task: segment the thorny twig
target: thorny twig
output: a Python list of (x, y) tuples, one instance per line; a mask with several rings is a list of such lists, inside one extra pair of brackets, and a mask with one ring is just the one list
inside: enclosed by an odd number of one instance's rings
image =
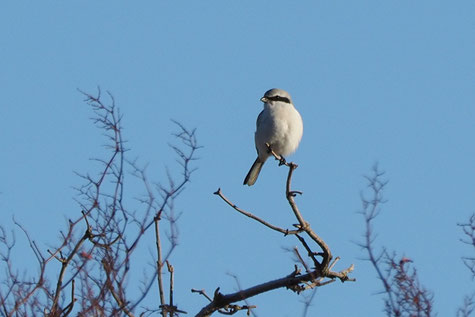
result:
[[(462, 229), (465, 236), (464, 237), (461, 241), (466, 244), (472, 246), (472, 250), (475, 254), (475, 213), (473, 213), (470, 217), (468, 222), (466, 223), (458, 224)], [(475, 278), (475, 255), (471, 256), (466, 256), (462, 257), (463, 262), (470, 271), (472, 273), (472, 277)]]
[[(110, 155), (105, 159), (95, 159), (100, 165), (99, 173), (95, 176), (87, 174), (78, 174), (86, 183), (77, 188), (82, 215), (76, 219), (68, 221), (66, 231), (60, 232), (61, 242), (45, 255), (21, 225), (17, 224), (24, 232), (39, 266), (38, 277), (33, 284), (31, 278), (22, 278), (12, 270), (10, 252), (14, 245), (7, 238), (0, 226), (0, 247), (5, 246), (5, 251), (0, 250), (0, 262), (9, 274), (5, 287), (0, 287), (0, 313), (6, 316), (27, 315), (43, 315), (51, 317), (67, 316), (73, 314), (80, 316), (120, 316), (124, 315), (133, 316), (133, 312), (146, 297), (158, 274), (156, 269), (144, 277), (138, 298), (130, 299), (128, 282), (132, 264), (141, 263), (132, 261), (138, 246), (143, 242), (145, 234), (159, 219), (166, 219), (170, 225), (170, 247), (161, 258), (166, 262), (176, 245), (177, 234), (176, 225), (176, 217), (173, 211), (174, 201), (183, 190), (195, 168), (190, 165), (196, 159), (195, 152), (200, 148), (197, 144), (195, 130), (188, 130), (182, 125), (175, 122), (179, 129), (173, 136), (184, 146), (170, 145), (173, 152), (177, 155), (183, 179), (178, 181), (168, 173), (168, 185), (153, 188), (148, 184), (145, 174), (145, 169), (125, 159), (125, 142), (122, 136), (122, 117), (112, 95), (107, 92), (110, 102), (106, 104), (99, 88), (96, 96), (81, 91), (86, 102), (94, 111), (93, 121), (96, 126), (103, 131), (107, 142), (105, 146)], [(132, 167), (133, 173), (145, 186), (148, 198), (140, 201), (145, 207), (143, 211), (125, 207), (127, 199), (124, 190), (126, 164)], [(60, 263), (59, 273), (56, 279), (47, 275), (46, 266), (51, 263)], [(86, 221), (86, 229), (78, 235), (78, 223)], [(66, 303), (65, 289), (70, 289), (71, 299)], [(170, 315), (184, 312), (176, 309)], [(52, 280), (57, 285), (53, 289), (50, 285)], [(146, 308), (142, 314), (152, 311)], [(51, 262), (53, 258), (59, 262)]]
[(465, 296), (463, 305), (457, 310), (457, 317), (470, 317), (475, 311), (475, 293), (473, 293), (470, 295)]
[(385, 248), (377, 254), (374, 247), (375, 236), (373, 230), (373, 221), (381, 213), (381, 205), (386, 202), (383, 196), (384, 189), (388, 182), (382, 178), (385, 173), (379, 170), (378, 166), (374, 165), (371, 176), (366, 177), (371, 194), (371, 198), (366, 198), (361, 193), (362, 209), (361, 214), (363, 215), (365, 222), (364, 242), (358, 244), (369, 253), (367, 260), (371, 263), (384, 287), (384, 293), (388, 296), (384, 299), (386, 316), (431, 316), (432, 308), (433, 295), (420, 284), (416, 270), (411, 266), (412, 260), (406, 257), (396, 258), (396, 255), (390, 255)]

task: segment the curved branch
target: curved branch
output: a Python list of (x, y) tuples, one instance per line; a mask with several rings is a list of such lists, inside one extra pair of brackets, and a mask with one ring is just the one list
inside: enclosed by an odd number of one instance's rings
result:
[(299, 223), (300, 229), (306, 233), (309, 237), (319, 245), (323, 252), (323, 260), (321, 265), (324, 275), (328, 269), (332, 256), (330, 249), (323, 239), (312, 230), (309, 223), (305, 221), (296, 203), (294, 198), (296, 194), (301, 192), (291, 190), (291, 183), (292, 177), (294, 170), (299, 166), (293, 162), (286, 164), (289, 168), (289, 170), (286, 185), (286, 197), (290, 205), (293, 212)]
[(285, 234), (283, 235), (296, 234), (302, 231), (300, 230), (293, 230), (285, 229), (275, 226), (256, 216), (251, 213), (244, 210), (238, 207), (222, 194), (221, 188), (218, 188), (217, 192), (212, 193), (218, 196), (230, 206), (237, 211), (242, 214), (248, 217), (257, 221), (271, 229), (279, 232)]

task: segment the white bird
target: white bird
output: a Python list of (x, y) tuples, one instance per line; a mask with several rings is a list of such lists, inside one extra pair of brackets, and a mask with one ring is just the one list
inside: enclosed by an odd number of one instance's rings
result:
[(264, 108), (257, 118), (255, 137), (255, 144), (258, 156), (244, 180), (244, 185), (252, 186), (256, 181), (263, 165), (267, 159), (271, 154), (266, 144), (267, 143), (274, 152), (282, 158), (292, 153), (297, 149), (303, 134), (303, 123), (300, 115), (293, 105), (289, 93), (281, 89), (272, 89), (267, 91), (260, 100), (264, 103)]

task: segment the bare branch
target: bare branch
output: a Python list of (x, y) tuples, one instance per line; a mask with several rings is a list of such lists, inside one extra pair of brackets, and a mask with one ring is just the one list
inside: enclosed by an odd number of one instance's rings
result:
[(318, 274), (317, 270), (304, 275), (295, 276), (293, 273), (290, 275), (282, 278), (257, 285), (247, 289), (241, 290), (235, 293), (224, 295), (219, 292), (219, 287), (215, 292), (214, 297), (211, 303), (204, 307), (195, 317), (200, 317), (209, 316), (214, 312), (221, 308), (225, 307), (230, 304), (236, 302), (241, 301), (265, 292), (280, 288), (287, 288), (297, 292), (299, 292), (304, 288), (300, 284), (314, 279)]
[(458, 224), (462, 229), (465, 236), (461, 241), (466, 244), (472, 246), (472, 250), (474, 254), (473, 256), (466, 256), (462, 257), (463, 262), (470, 271), (472, 273), (472, 277), (475, 278), (475, 213), (473, 213), (469, 219), (467, 223)]
[[(156, 219), (166, 221), (171, 229), (167, 239), (170, 244), (165, 252), (161, 249), (160, 269), (170, 256), (177, 244), (178, 232), (176, 223), (178, 218), (174, 210), (174, 201), (179, 195), (195, 170), (192, 164), (196, 158), (196, 152), (199, 148), (196, 138), (196, 131), (187, 129), (177, 122), (178, 131), (172, 135), (181, 144), (171, 145), (171, 149), (177, 156), (181, 177), (174, 177), (168, 172), (168, 185), (153, 189), (147, 181), (144, 169), (125, 159), (126, 148), (122, 133), (122, 116), (112, 95), (107, 91), (108, 102), (104, 102), (104, 97), (99, 88), (96, 95), (81, 92), (94, 114), (92, 118), (93, 123), (102, 131), (106, 141), (104, 146), (108, 151), (108, 157), (91, 160), (100, 165), (97, 174), (77, 174), (84, 183), (76, 188), (79, 195), (76, 200), (81, 208), (81, 215), (75, 219), (67, 221), (67, 229), (60, 232), (58, 245), (50, 248), (44, 255), (42, 250), (21, 225), (13, 221), (24, 233), (39, 266), (35, 279), (21, 277), (11, 268), (10, 251), (14, 244), (10, 242), (4, 230), (0, 226), (0, 262), (7, 272), (7, 281), (0, 286), (0, 315), (11, 316), (33, 316), (40, 315), (55, 317), (72, 315), (83, 316), (133, 316), (136, 308), (147, 296), (158, 274), (157, 267), (149, 274), (144, 274), (138, 298), (131, 300), (127, 297), (132, 265), (137, 266), (142, 261), (135, 261), (135, 252), (139, 246), (149, 242), (144, 239), (146, 232), (152, 229)], [(132, 173), (143, 182), (147, 196), (146, 200), (132, 200), (141, 204), (138, 208), (127, 208), (129, 197), (125, 195), (124, 187), (126, 175), (124, 171), (126, 164), (132, 166)], [(46, 269), (51, 263), (60, 264), (58, 276), (50, 276), (51, 269)], [(185, 312), (175, 308), (169, 311), (170, 316)], [(173, 287), (171, 287), (171, 305), (162, 303), (169, 308), (173, 308)], [(84, 220), (86, 224), (86, 231), (78, 230), (79, 225)], [(70, 300), (66, 290), (70, 291)]]
[(470, 317), (475, 311), (475, 293), (473, 293), (473, 294), (465, 296), (463, 305), (457, 310), (457, 317)]
[(376, 253), (374, 245), (375, 237), (372, 224), (374, 220), (381, 212), (381, 205), (386, 201), (383, 197), (383, 191), (388, 182), (382, 178), (385, 173), (379, 170), (378, 166), (374, 165), (371, 176), (366, 176), (371, 194), (371, 198), (367, 198), (361, 193), (361, 198), (363, 209), (359, 212), (364, 216), (365, 224), (364, 242), (358, 244), (369, 253), (367, 260), (371, 263), (384, 287), (385, 301), (385, 311), (387, 316), (424, 316), (428, 317), (432, 315), (433, 299), (433, 294), (426, 289), (419, 282), (416, 270), (412, 265), (412, 260), (406, 257), (396, 258), (396, 255), (389, 255), (385, 248)]
[(244, 210), (238, 207), (234, 204), (226, 197), (225, 197), (220, 188), (218, 188), (218, 189), (214, 194), (218, 196), (230, 206), (237, 211), (242, 214), (261, 223), (262, 224), (271, 229), (279, 232), (284, 234), (285, 235), (292, 234), (296, 234), (302, 230), (295, 230), (283, 229), (279, 227), (275, 226), (256, 216), (251, 213)]
[[(313, 270), (309, 267), (297, 249), (293, 249), (301, 264), (305, 267), (307, 274), (301, 275), (297, 266), (292, 274), (283, 278), (272, 281), (248, 288), (232, 294), (224, 295), (219, 292), (219, 288), (215, 291), (214, 299), (195, 316), (208, 316), (217, 311), (228, 314), (237, 312), (234, 310), (229, 311), (221, 309), (231, 307), (232, 303), (243, 300), (253, 296), (279, 288), (284, 287), (293, 291), (299, 293), (305, 290), (329, 284), (338, 278), (342, 281), (355, 281), (348, 276), (354, 269), (353, 265), (344, 270), (337, 272), (331, 271), (336, 261), (330, 265), (332, 257), (330, 249), (323, 239), (312, 230), (309, 223), (303, 217), (295, 201), (295, 196), (303, 193), (291, 189), (292, 174), (298, 166), (294, 163), (285, 161), (285, 159), (275, 154), (269, 146), (270, 151), (279, 162), (279, 165), (285, 165), (290, 169), (285, 183), (286, 187), (285, 194), (292, 211), (298, 222), (296, 230), (283, 229), (271, 224), (255, 215), (240, 208), (223, 195), (220, 188), (214, 193), (235, 210), (273, 230), (284, 234), (285, 236), (290, 235), (296, 236), (307, 252), (315, 267)], [(305, 234), (321, 248), (323, 252), (314, 252), (304, 239), (300, 234)], [(321, 262), (316, 259), (317, 255), (323, 258)], [(199, 291), (193, 290), (195, 292), (205, 293)]]

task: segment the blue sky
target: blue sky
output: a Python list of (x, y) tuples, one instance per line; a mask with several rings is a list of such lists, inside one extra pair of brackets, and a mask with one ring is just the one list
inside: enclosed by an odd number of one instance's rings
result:
[[(77, 89), (94, 93), (98, 85), (112, 93), (124, 116), (124, 132), (133, 157), (149, 163), (149, 177), (158, 181), (165, 177), (164, 169), (175, 162), (167, 146), (174, 128), (170, 118), (196, 129), (202, 146), (197, 172), (176, 208), (184, 213), (180, 220), (180, 245), (172, 260), (176, 268), (177, 302), (191, 314), (205, 304), (204, 299), (189, 292), (190, 288), (204, 288), (211, 293), (219, 285), (224, 293), (236, 290), (235, 282), (227, 273), (238, 275), (244, 287), (287, 275), (293, 267), (292, 256), (282, 249), (296, 245), (295, 239), (282, 237), (236, 214), (212, 193), (219, 187), (240, 206), (282, 226), (294, 222), (282, 194), (286, 170), (268, 162), (255, 186), (249, 188), (241, 183), (255, 157), (253, 136), (256, 118), (262, 107), (259, 99), (268, 88), (279, 87), (289, 91), (304, 120), (304, 136), (299, 150), (290, 158), (299, 164), (293, 184), (305, 194), (297, 200), (306, 218), (341, 259), (339, 269), (354, 262), (356, 283), (335, 284), (319, 289), (310, 316), (382, 316), (381, 286), (356, 243), (363, 231), (359, 195), (365, 184), (363, 177), (377, 160), (389, 179), (384, 212), (376, 222), (379, 242), (413, 259), (424, 285), (435, 292), (436, 311), (442, 316), (453, 316), (464, 295), (475, 288), (459, 257), (474, 252), (459, 242), (461, 231), (455, 224), (465, 221), (475, 209), (475, 3), (471, 1), (429, 1), (279, 1), (201, 1), (197, 2), (147, 1), (132, 4), (122, 1), (40, 2), (5, 2), (0, 5), (0, 80), (2, 96), (0, 103), (0, 209), (3, 225), (10, 226), (12, 215), (46, 248), (53, 244), (67, 218), (74, 218), (80, 213), (72, 187), (82, 183), (73, 171), (86, 172), (98, 168), (90, 159), (104, 154), (102, 137), (89, 120), (92, 114)], [(251, 300), (260, 316), (293, 316), (302, 309), (298, 296), (282, 289)], [(21, 254), (17, 261), (24, 261), (29, 255)]]

